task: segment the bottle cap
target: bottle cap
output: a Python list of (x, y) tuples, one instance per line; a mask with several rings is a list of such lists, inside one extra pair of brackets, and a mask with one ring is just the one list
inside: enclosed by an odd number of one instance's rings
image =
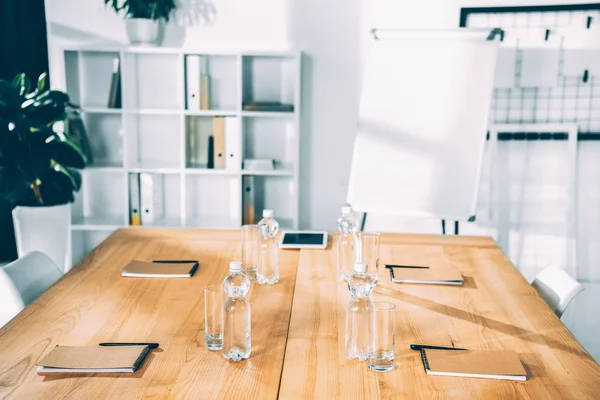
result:
[(363, 262), (356, 262), (354, 266), (354, 272), (365, 273), (367, 272), (367, 263)]
[(264, 210), (263, 211), (263, 217), (268, 218), (272, 218), (274, 213), (272, 209), (266, 209)]
[(229, 267), (230, 271), (241, 271), (242, 269), (242, 262), (240, 261), (231, 261)]
[(345, 206), (343, 207), (342, 208), (342, 214), (345, 215), (352, 213), (352, 207), (350, 206)]

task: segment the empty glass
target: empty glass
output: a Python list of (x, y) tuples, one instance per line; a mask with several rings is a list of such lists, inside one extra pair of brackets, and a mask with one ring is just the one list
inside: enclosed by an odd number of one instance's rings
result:
[(378, 268), (379, 264), (380, 242), (380, 234), (375, 232), (360, 232), (359, 234), (360, 248), (358, 254), (359, 261), (367, 263), (367, 273), (373, 277), (378, 281)]
[(372, 302), (369, 308), (370, 330), (370, 340), (368, 352), (368, 369), (379, 372), (387, 372), (394, 369), (395, 346), (395, 305), (388, 302)]
[(225, 293), (222, 284), (212, 285), (204, 287), (205, 313), (205, 346), (210, 350), (221, 350), (223, 345), (223, 309), (225, 298)]
[(250, 279), (256, 279), (260, 244), (259, 241), (260, 237), (258, 227), (257, 225), (244, 225), (242, 228), (243, 235), (242, 250), (243, 273)]

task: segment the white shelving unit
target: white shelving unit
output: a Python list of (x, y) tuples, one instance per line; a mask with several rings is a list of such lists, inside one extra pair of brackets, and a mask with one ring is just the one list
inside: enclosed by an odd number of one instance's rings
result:
[[(60, 47), (59, 70), (51, 70), (52, 87), (66, 91), (74, 102), (82, 107), (84, 121), (95, 161), (83, 171), (83, 184), (72, 207), (72, 261), (76, 263), (114, 230), (129, 225), (129, 173), (150, 173), (162, 176), (165, 216), (150, 225), (154, 227), (211, 228), (235, 229), (241, 227), (243, 206), (242, 185), (244, 176), (254, 176), (256, 218), (260, 216), (262, 208), (273, 208), (282, 228), (298, 229), (298, 215), (301, 52), (230, 52), (200, 51), (176, 48), (108, 47)], [(212, 118), (218, 116), (239, 118), (242, 136), (242, 158), (268, 158), (276, 160), (276, 168), (271, 171), (239, 171), (223, 169), (207, 169), (204, 158), (208, 152), (197, 145), (205, 142), (212, 128)], [(200, 55), (206, 63), (210, 77), (210, 110), (189, 110), (186, 105), (186, 61), (188, 55)], [(107, 108), (113, 65), (114, 58), (120, 59), (122, 108)], [(243, 111), (243, 104), (249, 101), (278, 101), (293, 104), (293, 112)]]

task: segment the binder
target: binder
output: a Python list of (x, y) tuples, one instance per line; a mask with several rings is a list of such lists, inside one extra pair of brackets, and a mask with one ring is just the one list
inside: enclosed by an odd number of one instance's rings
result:
[(255, 211), (255, 185), (254, 176), (243, 176), (242, 189), (242, 195), (243, 213), (242, 217), (244, 226), (246, 224), (256, 224)]
[(240, 121), (237, 117), (227, 117), (225, 120), (225, 138), (226, 168), (228, 170), (238, 171), (242, 169), (242, 139)]
[(129, 173), (129, 219), (130, 225), (135, 226), (141, 225), (140, 202), (139, 173)]
[(187, 110), (200, 110), (200, 56), (196, 55), (188, 55), (186, 58), (186, 82), (187, 104)]
[(200, 74), (200, 110), (211, 110), (210, 103), (210, 83), (209, 76), (205, 74)]
[(225, 118), (221, 117), (213, 117), (213, 136), (214, 140), (213, 144), (214, 164), (214, 168), (225, 168), (226, 164), (225, 159)]
[(154, 224), (158, 219), (162, 218), (164, 212), (163, 195), (163, 180), (161, 175), (145, 173), (140, 173), (140, 191), (141, 217), (142, 225)]

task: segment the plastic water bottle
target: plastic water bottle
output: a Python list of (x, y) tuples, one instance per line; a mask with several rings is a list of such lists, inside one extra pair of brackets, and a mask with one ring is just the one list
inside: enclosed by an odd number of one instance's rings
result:
[(257, 272), (257, 279), (260, 284), (266, 284), (273, 285), (279, 281), (279, 268), (278, 261), (279, 245), (277, 239), (277, 233), (279, 229), (279, 224), (273, 217), (273, 210), (265, 209), (263, 212), (263, 217), (258, 223), (258, 227), (260, 234), (260, 251)]
[(344, 206), (342, 209), (342, 217), (338, 219), (338, 229), (340, 233), (337, 242), (337, 262), (338, 278), (340, 281), (347, 280), (349, 276), (353, 273), (354, 264), (357, 260), (357, 253), (359, 249), (358, 237), (357, 233), (358, 227), (358, 222), (355, 218), (351, 206)]
[(345, 344), (347, 357), (352, 360), (357, 358), (362, 361), (367, 360), (368, 356), (369, 332), (369, 307), (371, 303), (369, 297), (376, 284), (375, 279), (367, 273), (367, 264), (363, 262), (356, 262), (354, 268), (354, 273), (348, 278), (348, 287), (352, 296), (348, 303), (346, 318), (346, 329)]
[(241, 261), (230, 261), (230, 272), (223, 282), (224, 289), (228, 297), (225, 302), (223, 308), (223, 345), (222, 349), (224, 357), (237, 362), (243, 359), (249, 359), (251, 351), (251, 309), (249, 301), (245, 296), (250, 287), (250, 280), (243, 274)]

